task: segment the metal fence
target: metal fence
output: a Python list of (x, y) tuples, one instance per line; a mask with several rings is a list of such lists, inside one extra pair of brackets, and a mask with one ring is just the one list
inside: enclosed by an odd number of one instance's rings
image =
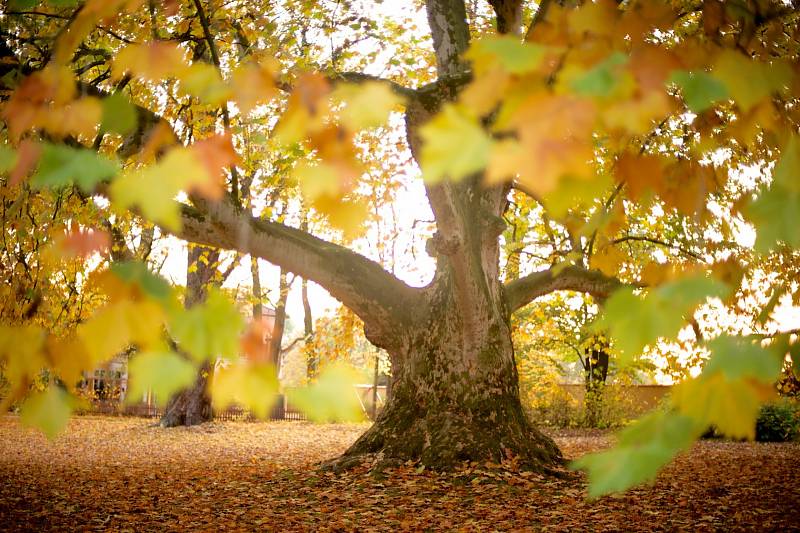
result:
[[(83, 412), (87, 414), (97, 414), (113, 416), (126, 416), (150, 418), (161, 418), (164, 413), (164, 409), (154, 404), (126, 404), (113, 400), (95, 400), (90, 403), (90, 407)], [(291, 420), (302, 421), (307, 419), (305, 414), (288, 403), (283, 395), (279, 395), (268, 417), (269, 420)], [(214, 419), (221, 421), (259, 421), (249, 410), (240, 406), (234, 405), (224, 410), (214, 412)]]

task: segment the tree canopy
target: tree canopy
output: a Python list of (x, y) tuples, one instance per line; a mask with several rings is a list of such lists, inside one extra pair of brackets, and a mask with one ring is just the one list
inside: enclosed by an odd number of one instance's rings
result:
[[(701, 374), (678, 385), (668, 405), (625, 429), (615, 449), (577, 461), (590, 475), (593, 496), (644, 482), (712, 425), (733, 438), (753, 438), (758, 405), (772, 397), (783, 367), (800, 368), (796, 328), (777, 328), (774, 309), (800, 302), (797, 249), (800, 245), (799, 17), (794, 4), (780, 1), (614, 1), (428, 0), (407, 11), (378, 2), (106, 0), (36, 2), (8, 1), (0, 34), (3, 140), (0, 150), (4, 278), (0, 355), (10, 388), (3, 406), (22, 400), (22, 420), (55, 435), (65, 422), (81, 372), (133, 345), (140, 352), (131, 360), (131, 392), (152, 388), (163, 399), (192, 382), (197, 368), (214, 357), (237, 358), (247, 326), (233, 304), (218, 292), (189, 310), (177, 305), (175, 290), (146, 267), (153, 240), (168, 233), (192, 243), (262, 258), (323, 286), (363, 321), (367, 339), (390, 353), (395, 395), (377, 422), (347, 454), (355, 458), (371, 452), (441, 467), (458, 460), (518, 458), (545, 469), (561, 460), (557, 447), (526, 422), (519, 404), (509, 317), (538, 298), (563, 290), (585, 294), (599, 307), (591, 331), (611, 337), (619, 364), (633, 363), (648, 349), (691, 326), (705, 361)], [(416, 162), (436, 224), (426, 247), (437, 268), (426, 287), (411, 287), (348, 244), (391, 201), (398, 174), (414, 172)], [(237, 400), (266, 415), (264, 398), (277, 387), (267, 367), (240, 362), (215, 378), (211, 396), (218, 407)], [(699, 317), (715, 301), (735, 314), (739, 323), (720, 327)], [(39, 391), (30, 390), (45, 369), (53, 379)], [(308, 396), (334, 395), (324, 382)]]

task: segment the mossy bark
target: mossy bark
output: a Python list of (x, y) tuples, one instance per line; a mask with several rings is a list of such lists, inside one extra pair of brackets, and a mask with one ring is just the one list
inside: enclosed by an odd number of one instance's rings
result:
[(394, 377), (392, 395), (376, 422), (335, 464), (348, 465), (367, 455), (389, 463), (412, 460), (434, 469), (449, 469), (465, 461), (494, 462), (514, 459), (527, 469), (546, 472), (563, 461), (555, 442), (535, 428), (524, 411), (519, 397), (518, 380), (508, 320), (501, 306), (488, 306), (496, 311), (487, 313), (480, 320), (465, 323), (463, 310), (459, 308), (449, 280), (439, 278), (429, 302), (430, 307), (413, 330), (403, 334), (403, 349), (391, 351)]

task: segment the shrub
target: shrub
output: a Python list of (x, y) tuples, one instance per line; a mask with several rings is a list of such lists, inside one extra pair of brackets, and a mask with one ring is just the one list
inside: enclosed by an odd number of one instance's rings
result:
[(786, 399), (764, 405), (761, 409), (756, 424), (756, 440), (762, 442), (781, 442), (793, 440), (800, 434), (800, 405), (796, 402)]

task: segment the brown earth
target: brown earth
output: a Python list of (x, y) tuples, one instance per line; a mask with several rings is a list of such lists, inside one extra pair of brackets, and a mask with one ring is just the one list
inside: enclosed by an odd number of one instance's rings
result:
[[(567, 471), (561, 479), (514, 471), (514, 465), (467, 465), (457, 473), (437, 474), (409, 465), (385, 471), (383, 477), (367, 473), (365, 467), (343, 474), (321, 473), (314, 465), (343, 451), (367, 427), (363, 425), (316, 425), (294, 422), (246, 423), (212, 423), (192, 428), (161, 429), (144, 419), (85, 417), (72, 419), (65, 434), (50, 443), (38, 431), (22, 428), (14, 416), (0, 417), (0, 530), (83, 530), (128, 531), (164, 530), (371, 531), (579, 531), (800, 531), (800, 443), (770, 444), (712, 441), (701, 441), (664, 471), (654, 485), (593, 501), (587, 501), (585, 476)], [(550, 431), (568, 459), (609, 446), (612, 440), (607, 432)]]

